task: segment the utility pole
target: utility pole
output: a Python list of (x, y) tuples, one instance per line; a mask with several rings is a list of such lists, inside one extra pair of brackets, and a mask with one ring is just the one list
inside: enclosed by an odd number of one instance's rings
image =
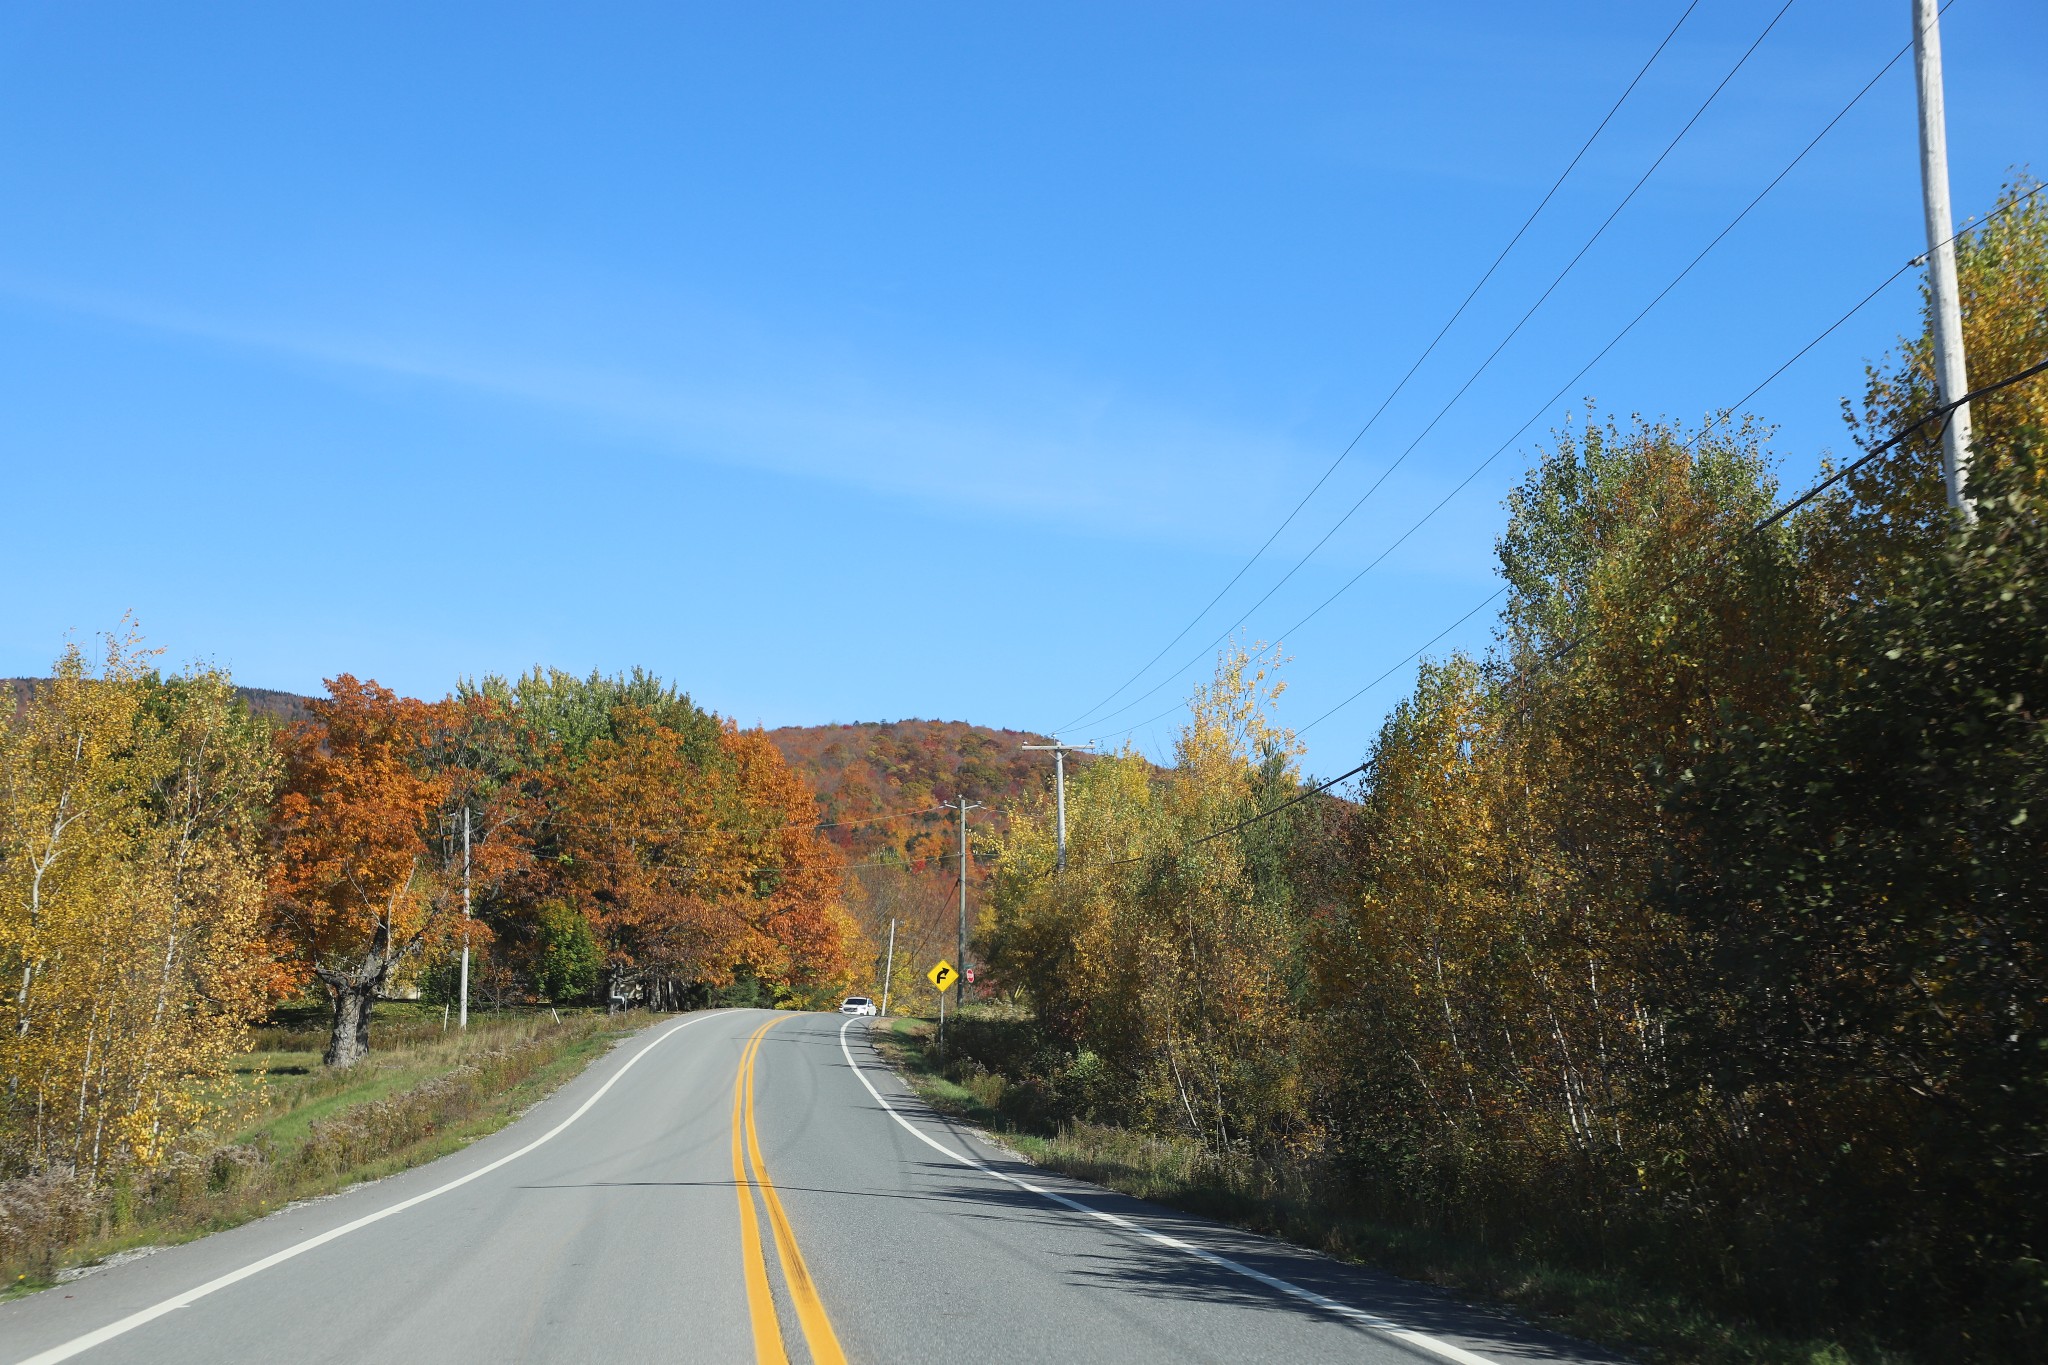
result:
[(460, 1007), (459, 1026), (466, 1031), (469, 1005), (471, 890), (471, 809), (465, 804), (463, 812), (463, 836), (464, 842), (463, 887), (464, 931), (460, 975)]
[(968, 919), (967, 921), (969, 859), (966, 820), (968, 810), (981, 808), (982, 803), (968, 803), (964, 795), (957, 799), (959, 843), (959, 920), (956, 964), (960, 973), (956, 1003), (956, 1016), (960, 1005), (964, 1005), (965, 981), (969, 966), (967, 955)]
[(889, 1005), (891, 984), (893, 977), (893, 958), (897, 921), (893, 916), (890, 920), (888, 950), (884, 976), (884, 989), (880, 1013), (882, 1017), (887, 1017)]
[(1071, 751), (1093, 751), (1094, 740), (1085, 745), (1068, 745), (1060, 743), (1055, 735), (1053, 744), (1045, 745), (1026, 744), (1020, 747), (1026, 751), (1049, 751), (1054, 754), (1056, 767), (1057, 855), (1056, 868), (1063, 873), (1066, 860), (1066, 806), (1064, 794), (1064, 754)]
[[(1934, 316), (1933, 337), (1938, 403), (1948, 404), (1968, 392), (1953, 235), (1955, 231), (1950, 200), (1939, 26), (1939, 0), (1912, 0), (1920, 160), (1924, 213), (1929, 244), (1928, 263)], [(1969, 406), (1955, 407), (1942, 427), (1943, 470), (1950, 506), (1967, 522), (1974, 521), (1974, 509), (1966, 493), (1972, 431)]]

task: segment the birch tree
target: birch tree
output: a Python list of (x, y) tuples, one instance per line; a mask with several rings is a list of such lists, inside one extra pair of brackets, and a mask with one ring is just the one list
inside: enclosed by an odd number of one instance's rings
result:
[(218, 1078), (241, 1045), (245, 1023), (267, 1003), (274, 973), (261, 952), (262, 864), (261, 819), (276, 777), (266, 738), (237, 702), (228, 678), (208, 669), (165, 680), (150, 670), (150, 655), (131, 637), (111, 638), (97, 668), (73, 647), (0, 738), (0, 961), (7, 973), (9, 1017), (0, 1045), (0, 1080), (5, 1084), (4, 1159), (17, 1170), (69, 1166), (93, 1178), (121, 1160), (152, 1164), (202, 1117), (201, 1083)]

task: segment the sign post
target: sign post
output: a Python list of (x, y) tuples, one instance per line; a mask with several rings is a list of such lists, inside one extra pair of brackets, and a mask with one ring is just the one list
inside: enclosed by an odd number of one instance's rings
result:
[(939, 1053), (943, 1059), (945, 1048), (945, 1015), (946, 991), (959, 980), (959, 972), (949, 963), (942, 959), (927, 972), (927, 976), (939, 993), (938, 1043)]

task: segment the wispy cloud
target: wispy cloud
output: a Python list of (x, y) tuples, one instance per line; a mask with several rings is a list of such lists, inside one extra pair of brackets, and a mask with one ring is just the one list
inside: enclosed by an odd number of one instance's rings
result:
[(921, 375), (877, 359), (859, 366), (799, 345), (761, 348), (737, 361), (700, 342), (711, 361), (700, 371), (683, 361), (645, 372), (476, 346), (403, 339), (396, 334), (238, 321), (131, 297), (0, 278), (0, 293), (25, 303), (317, 366), (400, 377), (572, 417), (633, 445), (700, 460), (1044, 521), (1087, 532), (1169, 539), (1232, 550), (1249, 540), (1326, 454), (1274, 434), (1235, 430), (1183, 416), (1105, 385), (962, 363)]

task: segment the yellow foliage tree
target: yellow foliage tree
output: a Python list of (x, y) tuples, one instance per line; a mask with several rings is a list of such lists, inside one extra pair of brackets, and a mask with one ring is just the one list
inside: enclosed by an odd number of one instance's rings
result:
[(0, 1082), (6, 1085), (0, 1156), (14, 1170), (69, 1166), (92, 1178), (120, 1159), (152, 1164), (204, 1114), (199, 1092), (241, 1047), (245, 1022), (265, 1005), (271, 974), (258, 950), (263, 887), (260, 817), (277, 777), (265, 736), (240, 707), (225, 675), (205, 670), (159, 680), (135, 638), (111, 639), (97, 671), (72, 647), (0, 738), (0, 970), (5, 970), (11, 1019), (0, 1040)]
[(1088, 1049), (1126, 1078), (1139, 1117), (1181, 1128), (1214, 1151), (1286, 1141), (1302, 1127), (1299, 1018), (1290, 984), (1298, 969), (1302, 941), (1297, 907), (1271, 871), (1263, 826), (1221, 838), (1215, 832), (1285, 799), (1296, 790), (1294, 737), (1270, 718), (1281, 687), (1240, 647), (1223, 654), (1212, 682), (1196, 690), (1170, 773), (1162, 777), (1130, 751), (1089, 764), (1071, 785), (1069, 859), (1065, 876), (1053, 875), (1054, 837), (1045, 810), (1015, 814), (1003, 847), (988, 934), (991, 958), (1006, 977), (1026, 985), (1045, 1025), (1069, 1045)]
[[(1823, 565), (1846, 577), (1839, 592), (1880, 590), (1888, 576), (1911, 557), (1933, 552), (1950, 527), (1941, 471), (1942, 422), (1926, 420), (1938, 405), (1933, 367), (1931, 290), (1922, 283), (1922, 331), (1901, 341), (1896, 357), (1868, 368), (1862, 412), (1849, 417), (1852, 433), (1866, 446), (1911, 431), (1899, 450), (1847, 479), (1847, 496), (1833, 503)], [(2048, 196), (2039, 182), (2023, 176), (2007, 186), (1981, 225), (1958, 236), (1955, 246), (1968, 385), (1986, 387), (2048, 358)], [(2048, 385), (2037, 380), (2005, 389), (1971, 403), (1974, 453), (1980, 462), (2017, 448), (2022, 433), (2048, 431)]]

